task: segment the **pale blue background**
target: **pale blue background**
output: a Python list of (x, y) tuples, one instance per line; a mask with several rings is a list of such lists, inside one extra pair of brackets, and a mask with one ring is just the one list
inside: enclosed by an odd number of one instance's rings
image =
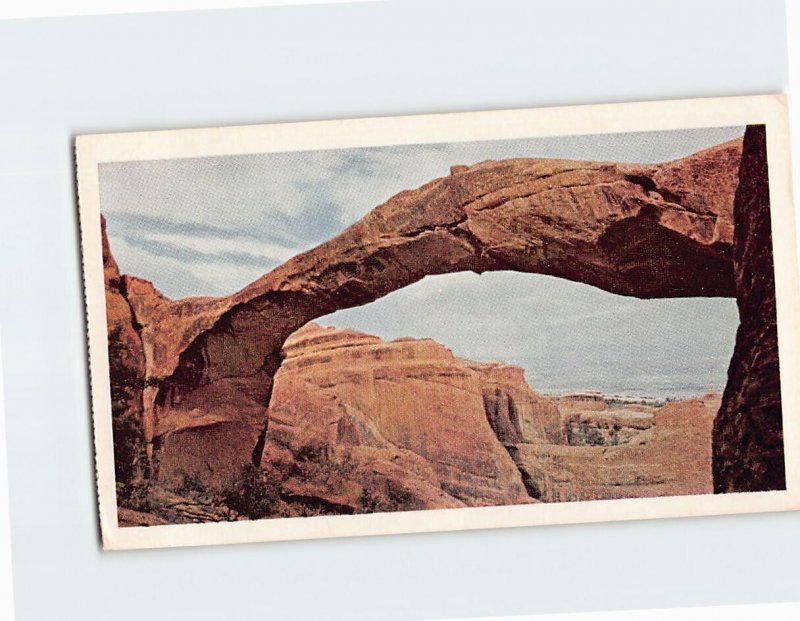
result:
[(0, 22), (0, 319), (3, 327), (12, 536), (16, 605), (21, 620), (264, 619), (408, 619), (604, 609), (799, 600), (800, 514), (724, 517), (155, 551), (100, 553), (97, 534), (83, 315), (71, 146), (78, 133), (700, 96), (749, 94), (784, 90), (787, 81), (783, 7), (779, 0), (626, 0), (466, 1), (454, 2), (403, 2), (152, 15)]

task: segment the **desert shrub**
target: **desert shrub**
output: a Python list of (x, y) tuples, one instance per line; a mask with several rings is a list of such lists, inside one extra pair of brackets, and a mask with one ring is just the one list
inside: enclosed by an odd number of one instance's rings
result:
[[(387, 483), (387, 490), (389, 499), (394, 507), (395, 507), (399, 510), (408, 510), (421, 508), (416, 498), (410, 491), (402, 487), (393, 481), (389, 480)], [(473, 493), (477, 494), (477, 490)]]
[(224, 504), (234, 511), (251, 519), (261, 519), (275, 515), (280, 499), (280, 487), (279, 483), (266, 477), (260, 468), (252, 464), (246, 464), (230, 482), (222, 489), (221, 493)]
[(318, 445), (304, 445), (297, 449), (295, 453), (295, 456), (298, 461), (305, 462), (321, 462), (327, 459), (325, 447)]
[(362, 513), (373, 513), (387, 511), (387, 503), (383, 495), (376, 489), (369, 485), (365, 485), (360, 494), (359, 499), (359, 503)]
[(208, 494), (210, 490), (203, 480), (200, 477), (197, 473), (188, 473), (182, 472), (182, 481), (176, 490), (183, 494), (190, 494), (194, 493), (203, 494)]
[(142, 512), (148, 512), (152, 511), (154, 507), (149, 488), (147, 485), (133, 485), (122, 482), (117, 482), (116, 486), (118, 506), (129, 509)]
[(115, 474), (116, 480), (127, 485), (135, 483), (140, 477), (145, 454), (143, 436), (140, 423), (127, 409), (124, 404), (114, 399), (112, 403), (112, 428), (114, 451)]

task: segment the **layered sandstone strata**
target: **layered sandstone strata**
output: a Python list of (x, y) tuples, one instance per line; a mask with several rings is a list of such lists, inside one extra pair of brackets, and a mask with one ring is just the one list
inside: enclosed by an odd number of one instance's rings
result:
[[(315, 503), (333, 512), (356, 512), (375, 508), (391, 510), (508, 504), (540, 500), (548, 502), (711, 493), (711, 427), (721, 399), (717, 394), (656, 407), (633, 404), (607, 407), (602, 399), (591, 404), (589, 410), (575, 410), (585, 404), (573, 399), (556, 400), (536, 393), (527, 385), (521, 368), (499, 363), (478, 363), (454, 357), (448, 349), (430, 340), (401, 339), (389, 342), (364, 334), (309, 324), (288, 339), (285, 360), (276, 376), (263, 465), (280, 480), (285, 496)], [(580, 437), (570, 428), (577, 416), (592, 432)], [(597, 433), (611, 425), (614, 441)]]
[[(285, 361), (276, 375), (266, 434), (258, 443), (258, 421), (254, 420), (249, 438), (225, 432), (230, 426), (204, 420), (173, 420), (171, 429), (160, 428), (155, 502), (168, 502), (170, 519), (196, 521), (200, 515), (222, 520), (226, 514), (213, 506), (184, 501), (169, 490), (180, 490), (188, 473), (212, 488), (224, 487), (237, 472), (228, 456), (257, 442), (261, 467), (277, 485), (282, 500), (301, 515), (395, 511), (705, 493), (711, 493), (711, 423), (720, 401), (718, 396), (673, 403), (659, 409), (637, 405), (607, 407), (604, 400), (554, 399), (536, 393), (527, 385), (521, 368), (499, 363), (479, 363), (455, 357), (447, 348), (429, 339), (400, 339), (388, 342), (370, 335), (311, 324), (294, 333), (285, 344)], [(124, 509), (120, 514), (123, 525), (164, 524), (163, 511), (156, 515)], [(609, 420), (616, 428), (612, 441), (598, 430), (608, 430)], [(577, 416), (585, 427), (579, 435), (573, 427)]]
[[(603, 442), (582, 442), (566, 445), (520, 444), (507, 446), (521, 472), (527, 488), (532, 496), (546, 502), (552, 502), (682, 495), (713, 493), (711, 462), (711, 433), (714, 417), (721, 401), (719, 395), (710, 394), (705, 397), (670, 403), (656, 410), (649, 421), (643, 415), (636, 426), (628, 427), (624, 441), (607, 444)], [(603, 418), (597, 416), (593, 425), (600, 428)], [(584, 420), (593, 421), (588, 414)]]
[[(320, 495), (320, 480), (333, 473), (330, 493), (339, 494), (354, 482), (362, 487), (355, 496), (338, 502), (358, 506), (359, 500), (397, 509), (530, 503), (516, 466), (496, 438), (484, 412), (483, 383), (480, 374), (462, 363), (446, 348), (431, 340), (403, 339), (387, 342), (373, 336), (310, 324), (291, 336), (286, 345), (286, 358), (275, 378), (275, 388), (269, 412), (270, 423), (262, 464), (271, 464), (281, 475), (287, 493), (307, 496)], [(318, 477), (306, 470), (293, 474), (292, 466), (300, 462), (316, 462)]]

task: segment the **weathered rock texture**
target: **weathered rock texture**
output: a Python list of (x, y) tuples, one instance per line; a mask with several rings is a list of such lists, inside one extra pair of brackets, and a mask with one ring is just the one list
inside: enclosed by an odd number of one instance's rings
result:
[(765, 126), (749, 126), (745, 133), (738, 188), (735, 196), (734, 213), (736, 224), (734, 243), (734, 271), (740, 320), (734, 352), (729, 368), (728, 381), (714, 431), (714, 464), (715, 492), (729, 492), (786, 489), (777, 333), (776, 307)]
[(468, 368), (477, 373), (480, 379), (484, 413), (496, 437), (504, 444), (510, 444), (522, 442), (561, 443), (565, 441), (565, 434), (559, 411), (552, 399), (544, 397), (533, 391), (525, 381), (523, 368), (499, 363), (480, 363), (464, 360)]
[[(711, 425), (720, 400), (718, 395), (668, 405), (662, 408), (633, 406), (577, 411), (536, 393), (526, 383), (521, 368), (496, 363), (484, 364), (455, 358), (446, 348), (430, 340), (403, 339), (387, 343), (372, 336), (310, 324), (290, 337), (286, 345), (286, 359), (275, 378), (275, 387), (269, 413), (270, 423), (262, 464), (280, 479), (284, 495), (339, 512), (358, 512), (374, 508), (389, 510), (509, 504), (539, 500), (551, 501), (711, 493)], [(599, 443), (570, 446), (562, 419), (570, 420), (579, 413), (596, 430), (612, 419), (626, 437), (610, 448)]]
[[(711, 435), (713, 420), (720, 403), (719, 395), (709, 395), (702, 398), (667, 404), (648, 417), (633, 413), (630, 418), (637, 423), (625, 441), (609, 446), (589, 442), (576, 445), (542, 444), (519, 444), (507, 447), (519, 468), (527, 488), (532, 496), (546, 502), (685, 495), (711, 493), (713, 489), (711, 465)], [(618, 412), (618, 419), (625, 418)]]
[(652, 425), (652, 415), (645, 412), (633, 412), (632, 411), (612, 411), (605, 415), (598, 415), (598, 411), (590, 411), (575, 413), (567, 419), (565, 425), (566, 429), (567, 443), (574, 446), (614, 446), (627, 443), (639, 435), (639, 432), (649, 429)]
[[(733, 296), (736, 291), (733, 256), (734, 230), (733, 198), (738, 182), (741, 141), (732, 141), (662, 166), (530, 159), (485, 162), (469, 167), (454, 167), (448, 176), (394, 196), (337, 237), (285, 263), (237, 293), (225, 298), (165, 299), (147, 282), (106, 271), (111, 343), (122, 350), (123, 371), (138, 375), (132, 384), (143, 388), (130, 394), (119, 392), (122, 410), (136, 413), (150, 478), (167, 480), (188, 469), (216, 482), (227, 477), (245, 462), (261, 463), (266, 443), (278, 441), (265, 416), (287, 337), (309, 321), (339, 309), (365, 304), (428, 275), (460, 271), (512, 270), (553, 275), (593, 285), (615, 293), (640, 297)], [(489, 414), (486, 423), (508, 446), (523, 445), (538, 438), (556, 442), (567, 432), (552, 425), (549, 406), (534, 405), (514, 394), (516, 384), (503, 369), (474, 365), (468, 370), (486, 379), (477, 393)], [(438, 476), (454, 477), (443, 470), (454, 453), (430, 453), (430, 432), (407, 428), (417, 415), (399, 408), (397, 421), (376, 426), (378, 437), (421, 458), (420, 469), (438, 460)], [(457, 502), (472, 502), (467, 487), (481, 488), (481, 477), (504, 476), (500, 460), (472, 472), (475, 478), (446, 493)], [(345, 436), (378, 424), (364, 413), (366, 428), (343, 426)], [(447, 379), (452, 385), (464, 381), (464, 374)], [(423, 381), (413, 384), (422, 392), (431, 388)], [(479, 431), (460, 429), (471, 437)]]
[[(554, 399), (537, 394), (526, 384), (521, 369), (498, 363), (478, 363), (454, 357), (448, 349), (430, 340), (400, 339), (389, 343), (365, 334), (311, 324), (294, 333), (285, 343), (286, 359), (277, 374), (269, 414), (270, 424), (262, 446), (261, 466), (280, 491), (281, 502), (275, 514), (285, 516), (413, 510), (704, 493), (711, 492), (711, 423), (720, 401), (718, 395), (672, 404), (662, 408), (630, 406), (576, 410), (568, 406), (587, 404), (568, 400), (559, 407)], [(202, 488), (224, 486), (234, 470), (208, 467), (223, 463), (231, 448), (211, 425), (164, 433), (157, 479), (148, 491), (148, 507), (123, 507), (119, 513), (121, 526), (227, 520), (227, 509), (207, 494), (187, 492), (186, 475), (195, 476)], [(597, 442), (569, 443), (564, 424), (579, 414), (591, 429), (602, 429), (609, 419), (630, 434), (610, 446)]]
[[(450, 351), (434, 341), (403, 339), (387, 343), (373, 336), (309, 324), (289, 338), (286, 344), (286, 358), (275, 378), (275, 387), (269, 411), (269, 428), (261, 465), (278, 473), (284, 496), (317, 499), (355, 511), (378, 507), (394, 510), (530, 503), (517, 468), (494, 434), (484, 411), (484, 383), (481, 374), (454, 357)], [(528, 406), (544, 400), (528, 388), (524, 383), (516, 388)], [(543, 422), (530, 419), (532, 435), (538, 434)], [(557, 412), (552, 420), (542, 417), (546, 424), (559, 425)]]
[(325, 512), (340, 513), (494, 505), (546, 501), (580, 500), (711, 493), (711, 424), (719, 403), (719, 395), (668, 405), (662, 408), (629, 406), (579, 412), (590, 429), (602, 429), (610, 420), (617, 429), (615, 443), (585, 442), (569, 445), (562, 420), (570, 420), (579, 413), (531, 390), (520, 368), (497, 363), (483, 364), (456, 358), (448, 349), (430, 340), (400, 339), (389, 343), (365, 334), (309, 324), (286, 340), (286, 359), (277, 374), (269, 414), (270, 423), (261, 464), (279, 482), (284, 500)]
[(145, 477), (145, 436), (143, 425), (142, 393), (145, 375), (145, 358), (142, 344), (127, 296), (124, 278), (120, 276), (119, 269), (110, 250), (105, 231), (105, 219), (101, 221), (102, 239), (102, 251), (105, 287), (107, 325), (109, 344), (109, 373), (115, 458), (115, 475), (118, 482), (125, 484), (136, 484)]

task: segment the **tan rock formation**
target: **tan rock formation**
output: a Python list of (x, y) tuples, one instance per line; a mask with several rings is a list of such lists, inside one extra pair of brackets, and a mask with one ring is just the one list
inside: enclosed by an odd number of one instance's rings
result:
[(586, 445), (519, 444), (508, 447), (523, 476), (530, 494), (546, 502), (550, 502), (704, 494), (713, 493), (711, 462), (711, 429), (721, 399), (717, 394), (701, 398), (667, 404), (655, 413), (651, 427), (640, 431), (625, 442), (614, 446)]
[(467, 366), (478, 373), (482, 384), (483, 408), (486, 416), (497, 438), (504, 444), (524, 442), (561, 443), (565, 442), (564, 430), (559, 411), (552, 399), (540, 395), (532, 390), (526, 382), (523, 369), (510, 365), (499, 363), (477, 363), (470, 361), (463, 361)]
[(569, 410), (576, 412), (593, 411), (604, 411), (606, 408), (606, 403), (602, 394), (597, 392), (586, 392), (582, 393), (577, 393), (560, 396), (557, 401), (559, 407), (562, 412)]
[(124, 277), (120, 277), (118, 266), (111, 252), (106, 235), (105, 220), (101, 219), (102, 239), (102, 254), (104, 271), (112, 419), (112, 430), (114, 441), (116, 481), (124, 485), (137, 483), (150, 474), (146, 470), (146, 445), (143, 418), (142, 396), (145, 374), (145, 357), (142, 344), (124, 286)]
[[(392, 509), (436, 508), (506, 504), (530, 502), (515, 465), (494, 434), (484, 412), (482, 375), (457, 359), (448, 349), (431, 340), (401, 339), (387, 343), (373, 336), (309, 324), (286, 340), (286, 359), (275, 377), (275, 388), (269, 412), (270, 423), (262, 463), (281, 473), (283, 487), (291, 496), (320, 497), (363, 511), (365, 502)], [(326, 479), (331, 489), (321, 489), (320, 479)], [(300, 472), (292, 470), (300, 462)]]
[[(519, 368), (498, 363), (479, 363), (455, 358), (448, 349), (430, 340), (401, 339), (390, 343), (365, 334), (309, 324), (286, 340), (286, 359), (276, 376), (262, 465), (281, 481), (284, 496), (335, 513), (511, 504), (539, 499), (546, 502), (711, 493), (711, 427), (721, 398), (714, 394), (657, 408), (637, 404), (577, 412), (567, 406), (559, 412), (554, 400), (532, 391)], [(577, 434), (564, 433), (577, 415), (591, 430), (606, 430), (616, 441), (573, 442)]]
[[(261, 465), (279, 483), (283, 500), (314, 513), (351, 513), (516, 504), (541, 500), (547, 502), (711, 493), (711, 425), (721, 397), (713, 395), (656, 408), (638, 405), (576, 411), (568, 406), (587, 402), (571, 400), (559, 411), (554, 400), (535, 393), (526, 383), (521, 369), (498, 363), (477, 363), (456, 358), (446, 348), (430, 340), (402, 339), (390, 342), (366, 334), (309, 324), (287, 339), (285, 361), (276, 375)], [(194, 448), (195, 436), (168, 432), (161, 453), (160, 479), (166, 486), (178, 486), (184, 473), (198, 473), (210, 484), (222, 485), (233, 470), (206, 471), (212, 455), (227, 456), (229, 445), (211, 429), (200, 427), (191, 430), (203, 439), (201, 452)], [(580, 434), (570, 427), (578, 415), (584, 426)]]
[(613, 410), (601, 415), (594, 411), (572, 413), (565, 421), (565, 431), (568, 444), (575, 446), (614, 446), (627, 443), (638, 437), (641, 431), (649, 429), (653, 424), (653, 414), (645, 411)]

